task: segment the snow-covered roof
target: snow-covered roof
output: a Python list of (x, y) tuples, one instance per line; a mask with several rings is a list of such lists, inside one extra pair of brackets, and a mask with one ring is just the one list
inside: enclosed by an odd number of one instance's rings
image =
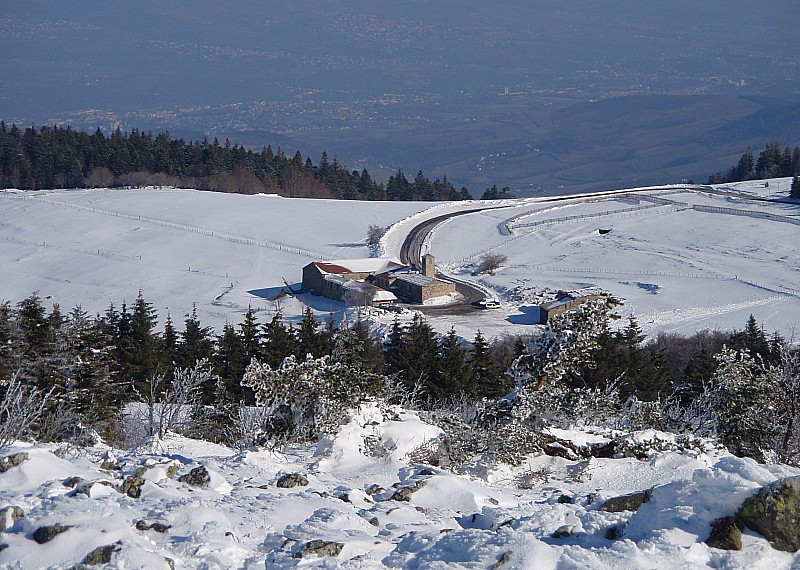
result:
[(551, 310), (560, 306), (567, 304), (577, 299), (570, 296), (565, 296), (560, 299), (541, 304), (541, 308), (547, 310)]
[(382, 289), (378, 289), (373, 297), (373, 301), (382, 302), (394, 301), (398, 299), (393, 293), (387, 290)]
[(392, 293), (386, 290), (377, 287), (364, 281), (352, 280), (337, 276), (325, 276), (326, 281), (335, 279), (342, 282), (342, 287), (347, 290), (361, 292), (372, 295), (373, 300), (378, 301), (393, 301), (398, 298)]
[(405, 274), (398, 276), (398, 280), (410, 283), (414, 285), (421, 286), (427, 285), (433, 282), (435, 279), (419, 274)]
[(362, 273), (379, 273), (398, 268), (405, 267), (397, 258), (391, 257), (389, 258), (362, 258), (342, 260), (337, 260), (325, 262), (314, 262), (314, 264), (322, 273), (327, 274)]

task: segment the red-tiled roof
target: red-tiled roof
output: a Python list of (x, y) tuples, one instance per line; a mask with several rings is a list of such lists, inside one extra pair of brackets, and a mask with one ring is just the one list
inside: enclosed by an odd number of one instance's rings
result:
[(320, 262), (313, 263), (322, 271), (326, 273), (335, 274), (350, 273), (350, 270), (342, 266), (330, 263)]

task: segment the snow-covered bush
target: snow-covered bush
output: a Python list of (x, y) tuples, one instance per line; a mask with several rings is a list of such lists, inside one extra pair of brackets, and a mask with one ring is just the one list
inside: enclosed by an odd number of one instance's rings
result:
[(367, 372), (341, 362), (333, 362), (329, 356), (318, 358), (309, 357), (304, 361), (299, 361), (293, 356), (288, 356), (276, 370), (254, 359), (247, 368), (241, 382), (245, 386), (253, 389), (257, 405), (266, 408), (266, 414), (270, 419), (268, 429), (271, 438), (285, 437), (290, 441), (310, 441), (322, 432), (335, 433), (346, 418), (348, 411), (364, 401), (385, 395), (385, 378), (381, 375)]
[(746, 351), (737, 351), (726, 347), (721, 354), (717, 356), (718, 368), (711, 381), (708, 404), (714, 414), (716, 433), (720, 440), (734, 453), (738, 455), (763, 459), (763, 451), (772, 447), (772, 419), (774, 415), (774, 407), (777, 403), (772, 399), (773, 393), (759, 362)]
[(610, 384), (608, 390), (569, 389), (566, 381), (569, 376), (575, 374), (591, 360), (592, 351), (597, 347), (598, 336), (608, 328), (609, 312), (613, 300), (604, 298), (582, 304), (574, 311), (553, 316), (549, 321), (544, 333), (530, 344), (522, 355), (515, 360), (509, 372), (514, 379), (516, 386), (513, 392), (499, 404), (497, 417), (499, 430), (514, 441), (524, 444), (531, 437), (525, 431), (536, 431), (546, 424), (553, 423), (606, 420), (616, 407), (618, 398), (616, 384)]

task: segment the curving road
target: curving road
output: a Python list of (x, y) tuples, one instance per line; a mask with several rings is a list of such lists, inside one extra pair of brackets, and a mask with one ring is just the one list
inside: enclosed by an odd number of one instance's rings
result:
[[(442, 215), (425, 221), (412, 228), (403, 242), (400, 253), (400, 259), (405, 264), (421, 267), (422, 247), (426, 238), (435, 227), (448, 219), (458, 216), (479, 212), (485, 210), (503, 208), (512, 206), (486, 206)], [(444, 306), (432, 306), (428, 307), (416, 305), (412, 306), (416, 309), (432, 315), (463, 314), (478, 310), (474, 304), (485, 297), (485, 293), (478, 288), (464, 281), (453, 279), (443, 275), (438, 276), (454, 283), (457, 291), (463, 298), (462, 303)]]
[[(422, 248), (425, 240), (435, 227), (445, 221), (454, 217), (492, 209), (510, 208), (518, 205), (511, 205), (493, 206), (489, 205), (441, 215), (422, 222), (410, 230), (401, 247), (400, 258), (403, 263), (409, 265), (421, 266)], [(548, 198), (547, 202), (554, 202), (596, 197), (635, 194), (644, 190), (689, 190), (761, 201), (775, 201), (761, 197), (756, 197), (731, 190), (716, 189), (706, 185), (675, 185), (653, 186), (644, 188), (603, 191), (576, 195), (554, 196)], [(485, 292), (463, 280), (459, 280), (443, 275), (438, 276), (456, 284), (456, 291), (462, 295), (464, 300), (460, 303), (446, 306), (432, 306), (428, 307), (417, 305), (411, 306), (416, 309), (432, 315), (462, 314), (479, 310), (475, 304), (486, 296)]]

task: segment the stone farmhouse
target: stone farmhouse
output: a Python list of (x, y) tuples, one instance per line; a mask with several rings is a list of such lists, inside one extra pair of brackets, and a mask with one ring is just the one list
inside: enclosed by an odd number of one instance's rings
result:
[(400, 298), (408, 302), (421, 303), (433, 298), (447, 295), (455, 291), (455, 284), (435, 278), (435, 262), (434, 257), (426, 254), (423, 258), (422, 272), (405, 265), (395, 258), (374, 258), (342, 260), (326, 262), (314, 262), (304, 266), (302, 283), (303, 289), (317, 295), (354, 304), (368, 304), (374, 306), (384, 306), (392, 304)]
[(556, 300), (545, 303), (539, 306), (539, 324), (545, 324), (548, 320), (552, 316), (575, 310), (580, 305), (586, 302), (599, 299), (600, 295), (587, 295), (576, 297), (559, 291)]

